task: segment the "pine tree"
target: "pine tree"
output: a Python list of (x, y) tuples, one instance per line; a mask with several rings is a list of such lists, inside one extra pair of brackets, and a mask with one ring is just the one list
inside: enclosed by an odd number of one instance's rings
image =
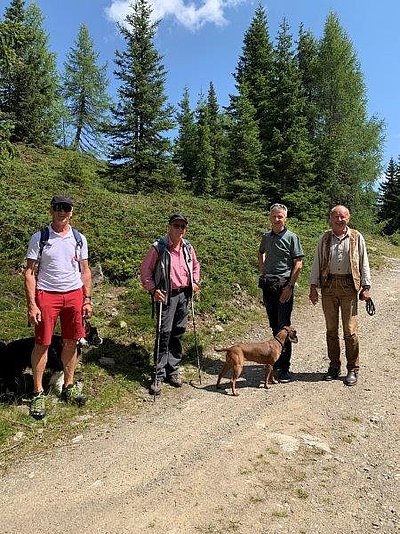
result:
[(284, 19), (280, 27), (274, 61), (275, 80), (273, 89), (271, 93), (271, 112), (270, 116), (272, 135), (268, 149), (267, 175), (268, 180), (263, 183), (264, 192), (269, 202), (282, 200), (288, 203), (294, 213), (298, 216), (306, 214), (315, 194), (312, 184), (314, 176), (312, 148), (306, 126), (306, 118), (304, 114), (305, 99), (302, 94), (300, 75), (292, 45), (292, 40), (287, 23)]
[(319, 114), (319, 129), (317, 141), (317, 163), (316, 168), (320, 186), (327, 191), (327, 201), (330, 205), (338, 203), (345, 204), (351, 208), (365, 206), (364, 189), (373, 184), (379, 172), (382, 142), (382, 123), (375, 118), (367, 119), (366, 92), (362, 72), (350, 39), (341, 27), (337, 16), (331, 13), (327, 18), (319, 48), (318, 75), (318, 93), (317, 102)]
[(256, 114), (255, 108), (249, 99), (246, 86), (244, 83), (239, 86), (240, 91), (230, 108), (229, 144), (227, 164), (228, 168), (227, 197), (238, 202), (251, 203), (259, 203), (261, 199), (260, 166), (262, 157), (262, 148), (259, 136), (259, 129), (255, 118)]
[(43, 28), (43, 16), (36, 4), (32, 3), (25, 9), (25, 2), (21, 0), (13, 0), (5, 13), (5, 20), (7, 24), (11, 46), (16, 58), (12, 65), (7, 67), (2, 65), (0, 75), (0, 110), (13, 125), (12, 140), (36, 144), (44, 144), (55, 140), (62, 112), (62, 104), (58, 94), (59, 88), (55, 62), (55, 55), (48, 50), (48, 37)]
[(389, 235), (400, 230), (400, 157), (397, 165), (392, 157), (385, 172), (385, 178), (379, 189), (379, 210), (378, 214), (379, 220), (385, 222), (384, 232)]
[(96, 53), (87, 25), (81, 24), (74, 48), (69, 51), (64, 67), (63, 94), (66, 100), (70, 118), (70, 122), (74, 131), (73, 136), (73, 146), (83, 151), (91, 151), (95, 153), (104, 148), (102, 136), (107, 119), (107, 112), (110, 106), (110, 100), (107, 94), (107, 86), (106, 65), (102, 66), (96, 65), (100, 54)]
[(114, 121), (109, 132), (112, 138), (111, 159), (117, 169), (116, 177), (124, 182), (128, 191), (153, 188), (155, 175), (159, 179), (163, 172), (169, 170), (169, 165), (171, 144), (165, 133), (174, 127), (172, 106), (166, 104), (165, 85), (166, 72), (160, 55), (153, 44), (159, 22), (151, 22), (151, 8), (146, 0), (136, 0), (131, 5), (131, 11), (127, 16), (124, 24), (117, 25), (125, 41), (126, 47), (125, 51), (117, 51), (115, 60), (117, 67), (115, 74), (121, 83), (118, 92), (119, 101), (113, 109)]
[(174, 160), (177, 164), (183, 175), (183, 179), (191, 185), (195, 174), (197, 147), (196, 126), (194, 118), (194, 113), (190, 108), (190, 102), (189, 91), (187, 87), (185, 87), (182, 99), (179, 105), (180, 110), (177, 114), (178, 134), (174, 146)]

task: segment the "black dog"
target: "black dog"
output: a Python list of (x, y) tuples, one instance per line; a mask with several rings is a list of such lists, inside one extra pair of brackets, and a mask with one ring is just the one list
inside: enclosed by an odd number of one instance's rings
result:
[[(33, 337), (29, 337), (13, 341), (0, 348), (0, 393), (9, 397), (14, 397), (29, 392), (32, 388), (32, 376), (25, 371), (31, 368), (31, 356), (35, 341)], [(58, 335), (53, 335), (48, 351), (48, 358), (46, 367), (51, 373), (60, 375), (63, 370), (61, 358), (62, 346), (62, 338)], [(87, 320), (85, 326), (86, 335), (77, 344), (78, 356), (80, 355), (83, 346), (99, 346), (103, 341), (99, 335), (97, 328), (91, 325)]]

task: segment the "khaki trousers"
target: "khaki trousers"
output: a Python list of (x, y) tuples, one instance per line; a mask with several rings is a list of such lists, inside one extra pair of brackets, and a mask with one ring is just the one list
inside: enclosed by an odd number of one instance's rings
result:
[(330, 361), (330, 367), (337, 369), (341, 367), (340, 354), (339, 331), (339, 311), (340, 309), (345, 344), (345, 348), (348, 370), (359, 370), (359, 351), (358, 320), (357, 316), (358, 308), (358, 300), (356, 291), (351, 277), (342, 275), (332, 275), (332, 277), (322, 289), (322, 304), (327, 330), (326, 335), (328, 354)]

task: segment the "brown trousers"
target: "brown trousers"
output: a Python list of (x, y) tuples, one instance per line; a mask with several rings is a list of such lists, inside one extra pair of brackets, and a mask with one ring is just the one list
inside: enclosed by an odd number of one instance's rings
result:
[(330, 278), (321, 290), (322, 296), (322, 304), (326, 325), (326, 335), (328, 354), (330, 361), (330, 367), (339, 369), (341, 365), (340, 356), (339, 329), (339, 311), (340, 309), (345, 344), (345, 348), (348, 370), (359, 370), (359, 353), (358, 320), (357, 316), (358, 308), (358, 300), (357, 295), (351, 275), (330, 275)]

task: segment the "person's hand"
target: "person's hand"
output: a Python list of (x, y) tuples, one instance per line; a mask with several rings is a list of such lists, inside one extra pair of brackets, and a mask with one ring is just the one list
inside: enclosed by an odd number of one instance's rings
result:
[(193, 282), (193, 293), (198, 293), (200, 291), (200, 287), (197, 283)]
[(359, 295), (359, 300), (362, 301), (364, 301), (368, 299), (369, 297), (369, 289), (367, 288), (362, 288)]
[(92, 308), (92, 304), (89, 302), (84, 302), (82, 310), (83, 318), (88, 319), (90, 319), (92, 315), (93, 311)]
[(163, 304), (166, 300), (166, 292), (159, 289), (156, 289), (154, 293), (153, 294), (154, 300), (157, 302), (163, 302)]
[(309, 295), (309, 299), (313, 305), (316, 305), (318, 301), (319, 298), (317, 289), (315, 286), (311, 286), (310, 289)]
[(289, 301), (291, 297), (293, 292), (293, 288), (289, 285), (286, 285), (282, 290), (280, 297), (280, 299), (279, 299), (281, 303), (285, 303)]
[(38, 325), (41, 321), (41, 312), (37, 305), (36, 304), (28, 307), (28, 322), (33, 325)]

